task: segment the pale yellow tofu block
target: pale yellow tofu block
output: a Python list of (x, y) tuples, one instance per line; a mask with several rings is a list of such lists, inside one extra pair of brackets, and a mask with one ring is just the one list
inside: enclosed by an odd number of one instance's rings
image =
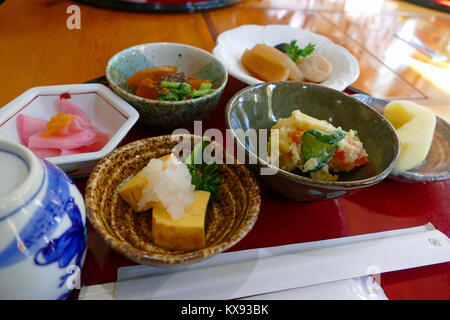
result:
[[(143, 175), (141, 170), (124, 184), (121, 187), (118, 191), (123, 200), (127, 202), (132, 209), (136, 212), (146, 211), (154, 207), (158, 202), (152, 201), (146, 202), (143, 208), (139, 208), (138, 204), (143, 194), (143, 189), (147, 186), (148, 182), (147, 178)], [(159, 158), (159, 160), (166, 161), (174, 154), (169, 154)]]
[(436, 117), (433, 112), (426, 108), (410, 101), (399, 100), (390, 102), (385, 108), (383, 114), (395, 129), (399, 138), (401, 146), (399, 159), (395, 169), (404, 171), (409, 170), (415, 167), (420, 163), (425, 160), (432, 144), (436, 122)]
[(195, 200), (190, 206), (186, 208), (183, 216), (178, 219), (174, 219), (161, 204), (156, 205), (152, 211), (152, 233), (154, 243), (159, 246), (170, 249), (188, 251), (206, 247), (205, 236), (205, 217), (209, 200), (210, 193), (205, 191), (195, 190)]

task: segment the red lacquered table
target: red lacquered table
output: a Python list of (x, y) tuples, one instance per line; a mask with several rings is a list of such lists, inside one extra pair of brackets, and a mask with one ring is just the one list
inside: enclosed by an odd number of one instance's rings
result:
[[(419, 226), (430, 222), (449, 238), (450, 234), (450, 181), (430, 183), (401, 183), (387, 179), (376, 185), (362, 190), (352, 195), (336, 199), (310, 203), (301, 203), (288, 200), (272, 192), (260, 183), (262, 201), (259, 217), (254, 227), (248, 235), (227, 251), (232, 251), (315, 241)], [(450, 262), (381, 274), (378, 280), (389, 299), (428, 299), (445, 300), (450, 299)], [(109, 248), (89, 223), (88, 230), (88, 250), (82, 273), (81, 285), (92, 285), (117, 281), (117, 268), (137, 264)], [(224, 111), (227, 101), (239, 90), (245, 87), (244, 83), (230, 77), (228, 85), (218, 106), (211, 116), (203, 120), (202, 129), (215, 128), (225, 130)], [(121, 145), (142, 138), (172, 133), (166, 130), (151, 130), (137, 124), (122, 141)], [(74, 179), (77, 186), (83, 194), (88, 178)], [(77, 290), (71, 296), (72, 300), (77, 298)]]

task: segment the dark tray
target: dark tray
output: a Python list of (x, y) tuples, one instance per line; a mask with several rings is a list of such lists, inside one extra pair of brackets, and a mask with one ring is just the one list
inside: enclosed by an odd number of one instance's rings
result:
[(441, 2), (437, 0), (406, 0), (404, 1), (408, 2), (421, 6), (436, 10), (441, 11), (448, 13), (450, 13), (450, 6), (443, 3), (439, 3)]
[(78, 2), (98, 7), (116, 10), (140, 12), (172, 13), (189, 13), (205, 11), (216, 9), (232, 5), (242, 1), (243, 0), (209, 0), (171, 1), (173, 3), (167, 3), (168, 1), (155, 1), (147, 0), (147, 2), (135, 2), (132, 0), (125, 1), (121, 0), (75, 0)]

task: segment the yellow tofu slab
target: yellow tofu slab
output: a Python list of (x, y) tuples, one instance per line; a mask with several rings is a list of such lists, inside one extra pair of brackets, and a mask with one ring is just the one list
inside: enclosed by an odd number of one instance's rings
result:
[(190, 206), (186, 208), (183, 216), (178, 219), (173, 219), (172, 217), (161, 204), (156, 205), (152, 211), (152, 233), (154, 243), (159, 246), (170, 249), (188, 251), (206, 247), (205, 238), (205, 217), (209, 199), (210, 193), (205, 191), (195, 190), (195, 200)]
[[(138, 204), (141, 198), (143, 193), (143, 189), (148, 185), (148, 181), (144, 175), (143, 175), (141, 170), (124, 184), (122, 186), (118, 191), (123, 200), (127, 202), (132, 209), (136, 212), (140, 212), (148, 210), (154, 207), (158, 202), (148, 201), (142, 209), (139, 209)], [(159, 158), (159, 160), (166, 161), (173, 155), (169, 154)]]

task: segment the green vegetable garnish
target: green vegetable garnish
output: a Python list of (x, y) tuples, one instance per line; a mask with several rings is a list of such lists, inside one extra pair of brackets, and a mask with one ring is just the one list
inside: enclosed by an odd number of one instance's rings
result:
[(200, 86), (199, 90), (193, 89), (191, 85), (188, 83), (183, 82), (183, 83), (167, 81), (161, 81), (161, 87), (166, 92), (158, 94), (158, 100), (165, 101), (179, 101), (189, 99), (193, 99), (204, 96), (214, 91), (210, 82), (203, 82)]
[(203, 157), (203, 153), (205, 149), (210, 143), (210, 139), (206, 137), (203, 137), (202, 141), (196, 144), (192, 152), (185, 160), (192, 178), (191, 182), (195, 187), (196, 190), (202, 190), (210, 192), (209, 204), (216, 198), (220, 186), (221, 180), (221, 175), (219, 170), (219, 166), (215, 162), (211, 163), (205, 163)]
[(212, 88), (212, 84), (209, 82), (202, 82), (199, 88), (199, 90), (203, 90), (210, 89)]
[(214, 89), (195, 90), (195, 88), (192, 93), (192, 98), (201, 97), (206, 95), (214, 91)]
[(334, 154), (338, 147), (337, 143), (345, 137), (345, 133), (339, 129), (331, 133), (325, 133), (317, 129), (313, 129), (305, 132), (302, 139), (301, 146), (301, 151), (305, 165), (311, 159), (308, 165), (302, 168), (302, 172), (315, 171), (321, 168), (329, 162)]
[(305, 48), (301, 49), (296, 45), (297, 41), (296, 40), (292, 40), (288, 45), (285, 45), (284, 49), (288, 55), (294, 62), (298, 61), (300, 57), (307, 57), (307, 56), (312, 54), (315, 49), (315, 44), (309, 43)]
[(175, 82), (163, 81), (161, 83), (161, 87), (164, 88), (169, 88), (178, 89), (181, 85), (182, 83)]
[(168, 93), (159, 93), (158, 98), (158, 100), (169, 101), (177, 101), (181, 100), (179, 96), (174, 92), (170, 91), (166, 92)]
[(311, 129), (313, 130), (309, 130), (319, 141), (330, 144), (337, 143), (345, 137), (345, 133), (340, 129), (337, 129), (337, 130), (333, 132), (329, 132), (325, 133), (321, 131), (316, 129)]

